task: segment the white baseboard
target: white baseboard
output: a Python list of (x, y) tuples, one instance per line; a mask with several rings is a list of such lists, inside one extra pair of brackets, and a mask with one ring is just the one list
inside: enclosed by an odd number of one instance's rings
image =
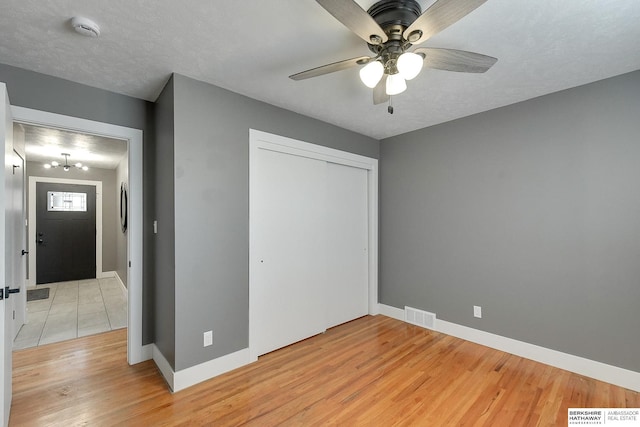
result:
[(199, 383), (210, 379), (250, 363), (249, 350), (248, 348), (240, 350), (180, 371), (174, 372), (158, 348), (153, 343), (153, 359), (173, 392), (177, 392)]
[(174, 373), (169, 363), (155, 344), (152, 344), (152, 358), (157, 366), (168, 385), (173, 392), (174, 386)]
[(96, 278), (100, 279), (101, 278), (110, 278), (115, 276), (117, 272), (113, 271), (104, 271), (96, 274)]
[[(640, 391), (640, 373), (554, 350), (517, 340), (449, 322), (436, 318), (435, 330), (439, 332), (489, 347), (529, 359), (552, 366), (636, 391)], [(394, 307), (380, 304), (380, 313), (404, 322), (404, 310)]]
[(126, 286), (124, 284), (122, 280), (117, 272), (112, 272), (115, 274), (111, 277), (113, 277), (117, 280), (121, 287), (125, 295), (128, 295), (128, 290)]
[(405, 320), (404, 310), (399, 308), (382, 304), (378, 304), (379, 306), (379, 313), (388, 317), (403, 321)]
[(146, 344), (148, 345), (143, 345), (141, 348), (140, 356), (140, 360), (135, 361), (134, 364), (142, 362), (153, 359), (153, 355), (154, 349), (153, 351), (154, 344)]

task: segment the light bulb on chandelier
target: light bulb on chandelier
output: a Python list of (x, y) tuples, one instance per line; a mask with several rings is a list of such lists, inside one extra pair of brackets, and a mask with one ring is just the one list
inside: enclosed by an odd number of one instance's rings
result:
[(383, 76), (384, 72), (384, 67), (382, 63), (376, 60), (369, 63), (360, 70), (360, 76), (361, 80), (366, 86), (370, 88), (374, 88), (379, 82)]
[(406, 80), (398, 73), (392, 74), (387, 77), (386, 84), (386, 94), (390, 96), (397, 95), (403, 92), (407, 89)]
[(60, 153), (65, 159), (64, 165), (62, 165), (56, 161), (52, 161), (49, 163), (45, 163), (44, 166), (45, 169), (57, 168), (57, 167), (61, 166), (66, 173), (70, 170), (72, 166), (78, 169), (85, 171), (89, 169), (87, 166), (82, 164), (83, 163), (78, 162), (73, 165), (68, 165), (68, 158), (71, 155), (67, 153)]
[(420, 72), (423, 66), (424, 59), (421, 55), (411, 52), (405, 52), (398, 57), (397, 62), (397, 67), (398, 71), (402, 76), (406, 80), (411, 80), (417, 76)]

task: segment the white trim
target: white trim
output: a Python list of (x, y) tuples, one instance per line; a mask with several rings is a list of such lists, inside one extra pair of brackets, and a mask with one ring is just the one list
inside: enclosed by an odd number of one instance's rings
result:
[(27, 282), (28, 287), (36, 285), (37, 248), (36, 241), (37, 216), (36, 207), (36, 186), (38, 182), (94, 186), (96, 193), (96, 257), (96, 278), (98, 278), (102, 272), (102, 268), (103, 214), (103, 193), (101, 181), (85, 180), (36, 176), (29, 176), (29, 184), (28, 220), (29, 228), (28, 245), (30, 249), (28, 254), (29, 268), (29, 278)]
[[(249, 180), (250, 196), (249, 218), (250, 222), (249, 243), (249, 259), (253, 260), (255, 256), (253, 252), (255, 247), (253, 228), (254, 228), (251, 211), (254, 204), (251, 189), (254, 185), (255, 174), (251, 172), (259, 150), (268, 150), (300, 156), (363, 169), (367, 171), (368, 195), (369, 206), (368, 210), (369, 264), (368, 274), (369, 284), (369, 304), (368, 310), (370, 315), (375, 315), (379, 313), (378, 296), (378, 160), (364, 156), (297, 140), (256, 130), (249, 129)], [(255, 333), (253, 324), (255, 321), (252, 317), (252, 296), (251, 287), (252, 279), (255, 275), (253, 262), (249, 262), (249, 341), (250, 359), (253, 361), (257, 360), (256, 350), (252, 350), (252, 337)]]
[(379, 313), (388, 317), (394, 318), (394, 319), (402, 321), (405, 321), (404, 314), (404, 310), (396, 307), (390, 306), (383, 304), (378, 304), (379, 306)]
[[(438, 319), (436, 319), (436, 331), (532, 360), (629, 389), (640, 392), (640, 373), (573, 355), (498, 335)], [(380, 313), (404, 322), (403, 310), (380, 303)]]
[(12, 106), (13, 121), (68, 130), (126, 140), (128, 144), (129, 198), (128, 255), (129, 266), (127, 275), (128, 291), (128, 298), (127, 359), (129, 364), (135, 364), (149, 359), (142, 349), (142, 329), (143, 239), (143, 134), (142, 130), (68, 116), (20, 107)]
[(151, 345), (153, 359), (168, 385), (173, 392), (177, 392), (230, 371), (251, 363), (248, 348), (243, 349), (177, 372), (173, 371), (169, 363), (155, 344)]
[(176, 392), (230, 371), (246, 365), (251, 362), (248, 348), (240, 350), (200, 364), (174, 373), (174, 384), (173, 391)]
[(120, 285), (124, 295), (126, 296), (128, 293), (127, 288), (117, 272), (118, 271), (114, 271), (112, 276), (106, 276), (108, 277), (112, 277), (116, 279)]
[(104, 271), (100, 273), (98, 273), (96, 278), (100, 279), (101, 278), (110, 278), (115, 277), (116, 273), (115, 271)]
[(174, 374), (173, 370), (171, 366), (162, 353), (155, 344), (151, 344), (152, 350), (152, 358), (168, 385), (173, 392), (174, 384)]
[(147, 345), (143, 345), (141, 351), (143, 361), (144, 360), (152, 360), (153, 358), (154, 344), (145, 344)]

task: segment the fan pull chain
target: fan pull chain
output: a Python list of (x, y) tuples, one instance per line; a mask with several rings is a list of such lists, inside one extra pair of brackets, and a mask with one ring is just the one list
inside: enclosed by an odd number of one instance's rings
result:
[(390, 96), (389, 99), (389, 104), (387, 110), (389, 114), (393, 114), (394, 112), (394, 108), (392, 104), (392, 96)]

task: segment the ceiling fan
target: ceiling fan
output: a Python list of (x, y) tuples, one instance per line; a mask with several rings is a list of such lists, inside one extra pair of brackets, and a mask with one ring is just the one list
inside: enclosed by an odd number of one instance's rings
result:
[[(410, 80), (417, 76), (423, 67), (457, 72), (482, 73), (491, 68), (498, 59), (472, 52), (451, 49), (420, 47), (410, 50), (414, 45), (422, 43), (459, 20), (483, 4), (487, 0), (436, 0), (423, 14), (419, 3), (415, 0), (381, 0), (365, 11), (353, 0), (316, 0), (319, 4), (339, 21), (365, 41), (375, 56), (362, 56), (324, 65), (289, 76), (294, 80), (302, 80), (358, 66), (363, 66), (360, 71), (360, 78), (365, 85), (373, 89), (373, 101), (376, 105), (390, 101), (390, 97), (402, 93), (407, 88), (405, 80)], [(389, 105), (388, 112), (393, 114), (393, 107)]]

